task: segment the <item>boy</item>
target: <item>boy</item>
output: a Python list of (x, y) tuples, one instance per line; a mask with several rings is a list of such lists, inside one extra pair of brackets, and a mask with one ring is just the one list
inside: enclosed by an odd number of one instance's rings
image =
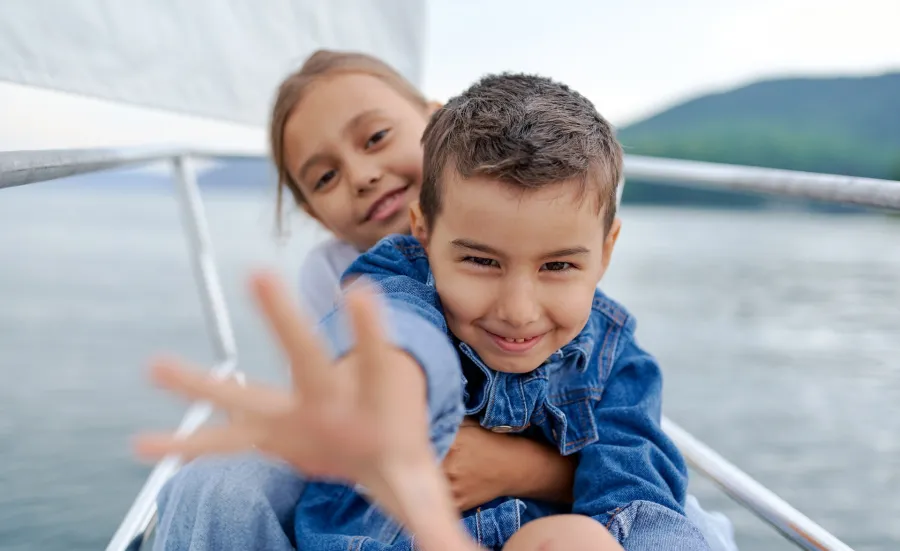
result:
[[(703, 534), (684, 515), (687, 472), (679, 452), (660, 429), (661, 373), (654, 359), (635, 344), (633, 317), (596, 288), (609, 264), (621, 224), (614, 214), (623, 155), (610, 127), (589, 101), (562, 84), (523, 74), (486, 77), (437, 112), (424, 133), (425, 165), (420, 203), (412, 208), (413, 236), (389, 236), (352, 264), (345, 278), (364, 276), (379, 286), (388, 308), (393, 351), (373, 361), (361, 355), (349, 336), (341, 310), (323, 320), (322, 327), (342, 368), (363, 362), (392, 363), (399, 374), (421, 366), (426, 384), (410, 386), (409, 401), (418, 402), (424, 385), (430, 417), (430, 438), (439, 456), (446, 454), (463, 412), (491, 431), (516, 433), (547, 442), (577, 462), (572, 507), (513, 497), (498, 498), (462, 515), (467, 532), (485, 548), (500, 549), (525, 522), (573, 513), (596, 520), (627, 550), (660, 549), (708, 550)], [(300, 549), (411, 549), (414, 543), (391, 518), (371, 508), (362, 495), (349, 486), (310, 482), (302, 494), (295, 516), (296, 540)], [(231, 434), (223, 432), (188, 439), (188, 443), (157, 442), (151, 453), (239, 449), (251, 442), (282, 455), (289, 444), (274, 431), (243, 428)], [(294, 446), (316, 460), (292, 462), (311, 476), (330, 475), (366, 483), (354, 473), (380, 469), (316, 456), (315, 445), (297, 440)], [(464, 390), (453, 383), (461, 366)], [(387, 508), (400, 511), (388, 498)]]

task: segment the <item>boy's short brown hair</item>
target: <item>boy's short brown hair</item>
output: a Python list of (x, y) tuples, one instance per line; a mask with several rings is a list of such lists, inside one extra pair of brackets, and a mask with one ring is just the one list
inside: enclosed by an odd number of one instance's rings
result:
[(423, 182), (420, 198), (420, 207), (426, 224), (431, 227), (441, 208), (441, 183), (448, 169), (453, 169), (463, 178), (479, 175), (497, 179), (526, 190), (576, 179), (580, 181), (584, 192), (597, 191), (598, 212), (604, 212), (605, 229), (609, 231), (616, 214), (616, 193), (622, 170), (623, 153), (613, 128), (598, 112), (590, 101), (564, 84), (539, 76), (506, 73), (485, 77), (438, 110), (429, 123), (423, 136), (424, 154)]

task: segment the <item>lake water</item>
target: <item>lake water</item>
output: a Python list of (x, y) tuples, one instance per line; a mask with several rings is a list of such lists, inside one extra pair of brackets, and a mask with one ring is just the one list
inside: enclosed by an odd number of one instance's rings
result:
[[(722, 212), (624, 207), (624, 230), (604, 288), (637, 315), (640, 342), (659, 357), (665, 371), (665, 413), (795, 506), (859, 550), (900, 548), (900, 320), (900, 219), (877, 216), (830, 216), (783, 212)], [(152, 190), (137, 192), (90, 188), (63, 181), (0, 191), (0, 546), (5, 551), (104, 548), (150, 469), (130, 457), (129, 438), (137, 429), (173, 427), (185, 405), (150, 388), (143, 376), (146, 358), (165, 349), (204, 363), (212, 358), (174, 198)], [(294, 278), (307, 246), (321, 234), (300, 222), (289, 240), (281, 242), (273, 234), (271, 194), (206, 193), (208, 214), (244, 370), (256, 377), (278, 381), (282, 373), (274, 346), (248, 300), (243, 281), (251, 267), (271, 266)], [(692, 490), (707, 508), (723, 510), (735, 521), (741, 549), (750, 551), (794, 549), (767, 527), (736, 506), (710, 484), (694, 476)]]

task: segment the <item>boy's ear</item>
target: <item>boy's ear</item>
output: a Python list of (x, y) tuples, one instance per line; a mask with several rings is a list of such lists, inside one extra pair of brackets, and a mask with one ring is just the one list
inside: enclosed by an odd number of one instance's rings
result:
[(411, 233), (427, 250), (428, 234), (427, 227), (418, 201), (412, 201), (409, 208)]
[(603, 248), (602, 264), (604, 274), (609, 265), (614, 249), (621, 230), (621, 219), (617, 216), (614, 220), (604, 239)]

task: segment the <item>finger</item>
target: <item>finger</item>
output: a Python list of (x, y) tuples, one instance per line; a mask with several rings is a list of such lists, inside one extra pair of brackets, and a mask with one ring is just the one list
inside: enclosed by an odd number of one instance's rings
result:
[(207, 372), (202, 372), (195, 368), (190, 368), (183, 362), (173, 359), (162, 358), (151, 363), (151, 378), (157, 385), (190, 399), (208, 401), (219, 407), (227, 410), (233, 415), (244, 417), (251, 415), (270, 417), (284, 413), (291, 404), (291, 397), (285, 392), (256, 385), (243, 385), (233, 378), (225, 379), (217, 379)]
[(364, 394), (376, 388), (382, 373), (387, 367), (388, 360), (385, 355), (388, 349), (377, 297), (372, 289), (367, 283), (357, 284), (346, 296), (346, 306), (348, 311), (355, 340), (355, 347), (359, 357), (361, 369), (357, 375), (359, 382)]
[(243, 426), (204, 428), (186, 436), (181, 436), (171, 433), (150, 433), (139, 435), (134, 442), (134, 451), (142, 459), (156, 460), (169, 455), (176, 455), (186, 461), (203, 455), (229, 453), (234, 453), (251, 449), (255, 443), (255, 433)]
[(330, 393), (331, 382), (330, 373), (331, 359), (311, 329), (311, 324), (301, 316), (294, 306), (291, 298), (280, 279), (272, 274), (261, 273), (254, 276), (251, 281), (255, 297), (271, 328), (275, 333), (291, 364), (292, 379), (295, 390), (310, 398), (319, 398)]

